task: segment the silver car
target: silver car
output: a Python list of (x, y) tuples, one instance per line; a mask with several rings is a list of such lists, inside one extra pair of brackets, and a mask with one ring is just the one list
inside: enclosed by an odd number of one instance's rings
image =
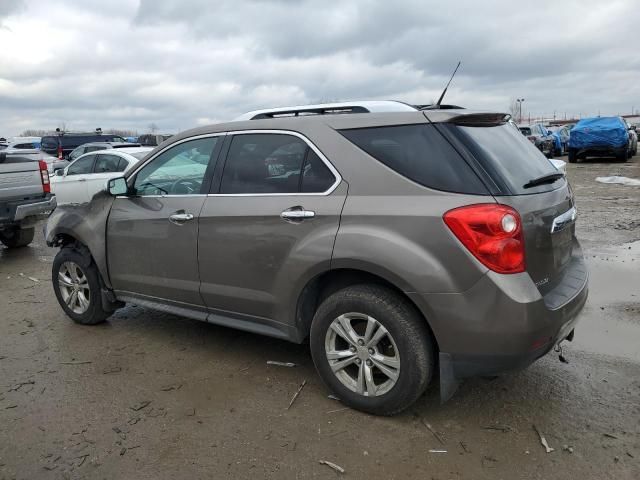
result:
[(449, 398), (462, 378), (524, 368), (571, 336), (587, 295), (588, 274), (575, 232), (576, 208), (563, 172), (557, 170), (537, 148), (507, 122), (508, 115), (464, 110), (421, 110), (398, 102), (363, 102), (251, 112), (243, 120), (194, 129), (178, 134), (122, 176), (108, 180), (108, 187), (88, 204), (58, 207), (45, 228), (47, 244), (61, 247), (53, 263), (53, 289), (64, 312), (79, 324), (97, 324), (126, 302), (295, 342), (309, 341), (312, 358), (324, 383), (348, 405), (373, 414), (392, 415), (408, 407), (421, 396), (438, 370), (442, 399)]

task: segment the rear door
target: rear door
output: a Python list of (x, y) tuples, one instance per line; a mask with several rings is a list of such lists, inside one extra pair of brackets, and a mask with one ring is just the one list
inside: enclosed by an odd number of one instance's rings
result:
[(346, 183), (340, 184), (340, 176), (319, 151), (302, 136), (289, 132), (240, 132), (229, 136), (228, 149), (219, 188), (214, 184), (213, 193), (207, 197), (200, 218), (199, 251), (202, 296), (207, 306), (214, 311), (234, 312), (252, 317), (251, 321), (273, 326), (290, 317), (288, 309), (293, 305), (297, 294), (307, 279), (329, 267), (333, 245), (347, 191)]
[(117, 155), (99, 152), (95, 154), (96, 158), (92, 174), (87, 176), (87, 200), (89, 200), (98, 192), (105, 188), (107, 180), (114, 177), (121, 176), (128, 164), (126, 160)]
[(210, 171), (214, 166), (224, 136), (207, 136), (184, 140), (171, 146), (154, 157), (129, 177), (130, 195), (117, 197), (114, 201), (109, 217), (107, 229), (107, 249), (108, 265), (113, 288), (124, 297), (130, 296), (179, 305), (202, 307), (203, 303), (199, 291), (200, 279), (198, 267), (198, 218), (210, 186)]
[(52, 193), (55, 193), (58, 205), (73, 203), (85, 203), (88, 199), (87, 179), (91, 176), (95, 159), (95, 154), (86, 154), (69, 165), (62, 176), (55, 175), (51, 179), (51, 185)]

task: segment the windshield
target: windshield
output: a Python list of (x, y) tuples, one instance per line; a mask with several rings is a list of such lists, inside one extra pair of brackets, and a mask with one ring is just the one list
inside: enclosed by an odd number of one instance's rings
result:
[(533, 144), (507, 124), (496, 126), (487, 127), (471, 126), (449, 126), (474, 156), (496, 183), (515, 195), (538, 193), (552, 190), (564, 185), (565, 179), (560, 179), (551, 183), (524, 188), (530, 181), (558, 171), (552, 164)]

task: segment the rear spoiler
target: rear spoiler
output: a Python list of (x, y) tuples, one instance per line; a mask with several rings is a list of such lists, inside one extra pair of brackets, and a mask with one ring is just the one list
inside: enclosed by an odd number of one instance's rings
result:
[(472, 113), (470, 114), (457, 115), (448, 120), (447, 123), (451, 123), (462, 126), (473, 126), (480, 127), (504, 125), (511, 117), (511, 115), (503, 113)]

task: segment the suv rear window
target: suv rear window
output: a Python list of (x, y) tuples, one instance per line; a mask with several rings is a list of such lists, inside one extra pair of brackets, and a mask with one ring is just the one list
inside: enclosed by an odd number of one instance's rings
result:
[(388, 167), (407, 178), (421, 185), (434, 189), (459, 193), (488, 195), (487, 189), (469, 165), (434, 126), (426, 124), (408, 125), (341, 130), (340, 133), (365, 152)]
[(557, 171), (548, 159), (524, 136), (517, 131), (512, 125), (506, 124), (494, 126), (457, 126), (449, 124), (438, 124), (448, 129), (459, 138), (496, 183), (504, 190), (504, 194), (519, 195), (546, 192), (557, 188), (564, 184), (564, 179), (530, 188), (524, 188), (525, 184), (532, 180)]

